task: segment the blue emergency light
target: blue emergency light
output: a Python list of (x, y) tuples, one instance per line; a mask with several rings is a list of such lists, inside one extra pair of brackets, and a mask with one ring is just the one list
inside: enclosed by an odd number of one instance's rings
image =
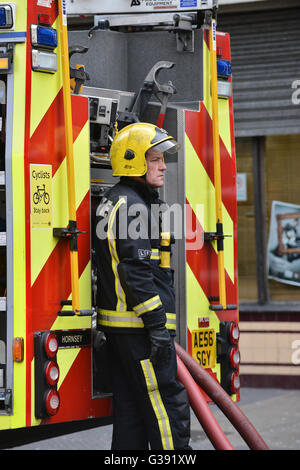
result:
[(13, 16), (12, 9), (10, 5), (7, 5), (0, 7), (0, 28), (6, 28), (4, 29), (12, 28), (13, 24)]
[(230, 77), (232, 72), (231, 69), (231, 62), (227, 60), (221, 59), (217, 59), (217, 73), (218, 77), (228, 78)]
[(56, 48), (58, 43), (57, 42), (57, 33), (56, 29), (50, 27), (46, 27), (37, 25), (31, 25), (31, 43), (33, 47), (48, 49), (52, 50)]

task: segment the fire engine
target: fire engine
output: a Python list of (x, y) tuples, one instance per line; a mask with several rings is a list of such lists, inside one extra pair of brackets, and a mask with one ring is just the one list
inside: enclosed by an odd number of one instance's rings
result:
[[(1, 279), (0, 316), (0, 430), (8, 430), (97, 418), (107, 418), (112, 415), (111, 396), (106, 372), (109, 361), (101, 345), (104, 340), (96, 326), (95, 283), (96, 274), (93, 264), (93, 222), (95, 209), (106, 189), (117, 182), (112, 176), (109, 158), (109, 148), (117, 128), (136, 121), (151, 122), (163, 127), (181, 143), (181, 150), (170, 160), (162, 196), (171, 207), (182, 207), (182, 236), (177, 236), (172, 246), (178, 316), (177, 341), (234, 400), (239, 400), (240, 386), (239, 379), (236, 172), (232, 96), (232, 80), (229, 34), (216, 31), (217, 2), (213, 0), (132, 1), (128, 0), (16, 0), (12, 2), (0, 2), (0, 43), (1, 152), (0, 156), (1, 212), (0, 253)], [(67, 22), (81, 15), (94, 15), (94, 26), (87, 31), (67, 29)], [(81, 64), (72, 65), (75, 57)]]

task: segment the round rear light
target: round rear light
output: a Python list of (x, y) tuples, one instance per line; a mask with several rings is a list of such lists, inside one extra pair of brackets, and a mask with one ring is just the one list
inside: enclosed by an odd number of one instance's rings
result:
[(232, 393), (237, 393), (239, 391), (240, 387), (240, 377), (238, 373), (239, 372), (233, 372), (231, 376), (231, 382), (230, 380), (231, 389)]
[(240, 353), (238, 349), (236, 348), (232, 348), (230, 352), (229, 359), (230, 359), (230, 363), (232, 368), (236, 369), (239, 367), (240, 363)]
[(56, 356), (58, 349), (58, 341), (56, 336), (55, 333), (48, 333), (48, 334), (45, 340), (45, 349), (47, 356), (51, 359), (52, 359)]
[(231, 343), (231, 344), (235, 345), (238, 344), (240, 333), (238, 325), (236, 322), (232, 322), (230, 325), (229, 332), (229, 339)]
[(59, 368), (57, 363), (53, 361), (49, 361), (46, 367), (45, 373), (47, 382), (50, 386), (55, 386), (57, 383), (59, 379)]
[(55, 415), (58, 412), (60, 404), (60, 399), (59, 395), (57, 391), (53, 389), (52, 389), (47, 393), (45, 402), (47, 413), (51, 416)]

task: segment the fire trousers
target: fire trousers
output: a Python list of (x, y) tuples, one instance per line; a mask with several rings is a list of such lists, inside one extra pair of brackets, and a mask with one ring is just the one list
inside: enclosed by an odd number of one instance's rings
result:
[(146, 331), (141, 334), (130, 334), (106, 333), (113, 397), (113, 427), (112, 450), (144, 450), (153, 449), (158, 450), (162, 449), (166, 450), (181, 449), (190, 450), (189, 444), (190, 434), (190, 410), (186, 391), (184, 387), (177, 379), (177, 365), (175, 348), (173, 343), (172, 359), (168, 364), (154, 367), (149, 359), (150, 351), (150, 342)]

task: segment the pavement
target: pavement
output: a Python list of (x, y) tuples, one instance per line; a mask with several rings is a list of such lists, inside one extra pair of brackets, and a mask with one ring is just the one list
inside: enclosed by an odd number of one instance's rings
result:
[[(241, 399), (238, 405), (266, 443), (270, 450), (300, 450), (300, 390), (253, 388), (243, 388), (241, 392)], [(14, 442), (10, 442), (6, 448), (10, 450), (110, 450), (112, 425), (106, 425), (41, 440), (21, 445), (14, 446)], [(211, 408), (219, 424), (235, 450), (249, 450), (248, 446), (240, 435), (217, 406), (213, 404)], [(192, 411), (191, 430), (191, 445), (194, 450), (214, 450), (213, 446)]]

